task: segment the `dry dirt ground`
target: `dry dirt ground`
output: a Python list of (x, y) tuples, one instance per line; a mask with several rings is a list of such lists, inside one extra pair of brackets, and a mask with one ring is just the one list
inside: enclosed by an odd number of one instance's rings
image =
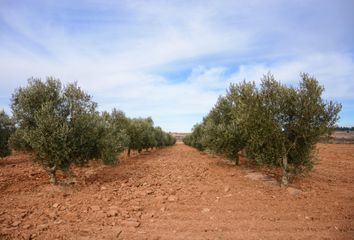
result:
[(181, 144), (145, 153), (122, 160), (120, 165), (113, 167), (102, 166), (96, 163), (81, 169), (73, 169), (77, 176), (77, 183), (57, 186), (51, 186), (44, 171), (29, 160), (27, 155), (14, 155), (0, 161), (0, 239), (312, 239), (354, 239), (354, 145), (329, 145), (321, 144), (317, 146), (319, 162), (312, 173), (303, 180), (297, 179), (289, 190), (281, 188), (265, 177), (246, 166), (235, 167), (220, 157), (211, 156)]

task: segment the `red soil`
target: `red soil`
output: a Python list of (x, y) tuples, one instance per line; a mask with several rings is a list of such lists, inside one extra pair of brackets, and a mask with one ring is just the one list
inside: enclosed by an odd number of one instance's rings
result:
[(288, 190), (261, 180), (253, 180), (247, 177), (251, 171), (246, 166), (236, 167), (219, 157), (213, 157), (181, 144), (151, 152), (147, 152), (125, 159), (116, 167), (103, 166), (93, 163), (88, 167), (73, 170), (77, 176), (77, 182), (72, 185), (51, 186), (45, 173), (42, 169), (30, 161), (27, 155), (14, 155), (0, 161), (0, 239), (354, 239), (354, 145), (317, 145), (319, 161), (314, 170), (305, 178), (296, 180)]

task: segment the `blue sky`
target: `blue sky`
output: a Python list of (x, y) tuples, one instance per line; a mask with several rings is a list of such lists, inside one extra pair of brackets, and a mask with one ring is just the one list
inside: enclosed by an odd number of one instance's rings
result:
[(323, 97), (343, 103), (339, 125), (354, 126), (354, 4), (352, 0), (323, 1), (319, 0), (287, 1), (278, 0), (216, 1), (136, 1), (132, 0), (122, 1), (99, 0), (77, 1), (62, 0), (58, 1), (0, 0), (0, 107), (9, 112), (10, 97), (16, 87), (25, 86), (28, 78), (54, 76), (65, 82), (77, 81), (99, 104), (99, 110), (110, 110), (115, 107), (124, 111), (129, 117), (150, 116), (167, 131), (189, 131), (194, 124), (202, 120), (231, 82), (238, 82), (244, 79), (258, 82), (262, 75), (270, 71), (284, 84), (295, 85), (299, 82), (299, 72), (307, 72), (315, 76), (326, 89)]

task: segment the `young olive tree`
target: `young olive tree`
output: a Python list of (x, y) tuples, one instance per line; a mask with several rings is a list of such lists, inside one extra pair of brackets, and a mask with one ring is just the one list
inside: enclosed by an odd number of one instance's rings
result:
[(239, 151), (243, 149), (246, 145), (246, 137), (244, 128), (240, 120), (240, 116), (243, 110), (241, 104), (243, 103), (242, 99), (247, 94), (248, 86), (247, 84), (238, 84), (240, 85), (231, 84), (226, 96), (224, 97), (219, 97), (218, 101), (214, 107), (204, 119), (200, 125), (196, 125), (191, 135), (184, 138), (184, 142), (189, 145), (196, 147), (201, 150), (206, 149), (213, 151), (213, 152), (226, 155), (229, 159), (234, 160), (237, 166), (239, 163)]
[(220, 97), (217, 103), (204, 120), (203, 123), (203, 129), (204, 134), (202, 140), (203, 145), (207, 148), (217, 153), (225, 154), (229, 159), (234, 160), (236, 165), (239, 165), (239, 151), (244, 148), (246, 142), (244, 132), (238, 120), (238, 108), (237, 110), (238, 98), (239, 96), (235, 94), (230, 98), (231, 93), (228, 93), (226, 97)]
[(279, 166), (283, 169), (282, 184), (287, 186), (288, 182), (288, 174), (289, 170), (296, 173), (311, 169), (313, 165), (312, 151), (315, 145), (324, 134), (329, 134), (333, 129), (338, 119), (338, 114), (341, 108), (340, 104), (324, 101), (321, 96), (324, 89), (313, 76), (312, 78), (307, 74), (302, 74), (299, 88), (288, 87), (275, 80), (273, 75), (269, 74), (263, 77), (260, 89), (258, 89), (252, 104), (252, 109), (245, 120), (248, 124), (246, 130), (249, 136), (247, 147), (247, 152), (250, 158), (256, 160), (257, 163), (275, 166)]
[(0, 158), (5, 157), (11, 154), (11, 150), (9, 144), (9, 139), (11, 135), (14, 131), (14, 125), (12, 119), (3, 111), (5, 110), (1, 110), (0, 113)]
[(29, 79), (27, 87), (22, 87), (16, 90), (12, 97), (12, 109), (15, 121), (18, 126), (15, 136), (22, 138), (18, 142), (30, 149), (35, 153), (36, 161), (46, 169), (52, 183), (56, 184), (56, 171), (61, 170), (68, 174), (69, 168), (72, 164), (82, 164), (98, 155), (97, 141), (98, 133), (97, 123), (98, 119), (96, 110), (96, 103), (92, 101), (90, 96), (84, 92), (75, 84), (68, 84), (64, 88), (59, 80), (50, 77), (44, 82), (39, 79)]
[(143, 148), (144, 143), (143, 142), (143, 138), (142, 134), (144, 130), (144, 126), (143, 122), (144, 120), (140, 118), (134, 118), (129, 120), (129, 124), (127, 129), (127, 133), (129, 137), (128, 152), (128, 156), (130, 156), (131, 150), (137, 150), (141, 151)]
[[(315, 78), (306, 74), (301, 74), (301, 79), (300, 86), (296, 89), (290, 89), (287, 93), (287, 100), (283, 107), (283, 117), (278, 121), (282, 122), (283, 128), (282, 132), (286, 137), (284, 149), (283, 161), (282, 161), (284, 172), (288, 170), (286, 165), (291, 163), (292, 171), (299, 172), (313, 167), (312, 153), (316, 143), (320, 140), (321, 136), (331, 134), (335, 127), (336, 123), (339, 119), (338, 115), (341, 109), (341, 104), (323, 100), (322, 95), (324, 89)], [(284, 174), (285, 176), (283, 182), (285, 185), (286, 183), (285, 177), (288, 175)]]
[(111, 114), (107, 112), (103, 112), (100, 118), (99, 124), (98, 129), (99, 127), (98, 150), (99, 148), (100, 157), (105, 164), (109, 164), (113, 165), (118, 163), (118, 159), (117, 156), (128, 146), (129, 142), (129, 137), (127, 134), (127, 128), (129, 123), (128, 119), (123, 112), (115, 109), (114, 108)]
[(204, 133), (203, 124), (195, 124), (192, 130), (192, 132), (183, 138), (183, 142), (187, 145), (191, 146), (198, 149), (202, 151), (205, 150), (205, 146), (202, 139)]
[[(142, 149), (146, 149), (147, 151), (149, 148), (153, 148), (156, 147), (157, 143), (155, 135), (155, 131), (154, 124), (153, 120), (149, 117), (145, 119), (143, 119), (142, 124), (142, 129), (143, 129), (141, 133), (142, 141)], [(141, 149), (139, 149), (139, 153), (141, 150)]]

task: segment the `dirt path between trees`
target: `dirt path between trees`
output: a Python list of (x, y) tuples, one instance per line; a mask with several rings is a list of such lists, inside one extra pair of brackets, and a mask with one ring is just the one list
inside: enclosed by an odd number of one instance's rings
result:
[(270, 181), (253, 180), (248, 177), (254, 175), (250, 169), (244, 166), (236, 167), (219, 157), (211, 156), (181, 144), (124, 159), (117, 167), (108, 167), (93, 163), (88, 167), (73, 170), (77, 176), (77, 181), (74, 185), (50, 186), (46, 174), (25, 155), (15, 155), (0, 161), (0, 239), (233, 239), (354, 239), (354, 145), (318, 145), (319, 161), (312, 173), (304, 179), (295, 181), (290, 191), (276, 186)]

